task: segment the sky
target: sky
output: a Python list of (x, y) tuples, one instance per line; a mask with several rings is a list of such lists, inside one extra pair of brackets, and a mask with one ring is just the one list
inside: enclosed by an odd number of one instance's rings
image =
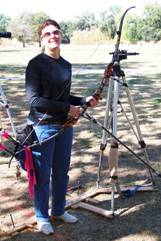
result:
[(0, 14), (4, 14), (8, 16), (13, 17), (25, 11), (33, 12), (33, 13), (37, 12), (42, 11), (46, 13), (52, 18), (58, 21), (65, 20), (70, 20), (77, 16), (80, 16), (85, 13), (95, 13), (96, 15), (103, 11), (107, 10), (109, 6), (118, 5), (122, 7), (123, 11), (132, 6), (135, 6), (136, 8), (132, 10), (135, 14), (140, 14), (142, 10), (144, 5), (149, 3), (156, 2), (160, 3), (161, 5), (161, 0), (126, 0), (111, 0), (113, 1), (107, 0), (0, 0)]

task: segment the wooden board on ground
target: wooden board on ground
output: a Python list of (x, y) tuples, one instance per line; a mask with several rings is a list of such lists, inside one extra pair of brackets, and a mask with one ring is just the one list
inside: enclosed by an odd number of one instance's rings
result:
[[(101, 194), (110, 194), (111, 192), (111, 188), (95, 188), (93, 189), (88, 191), (80, 195), (75, 197), (68, 202), (66, 206), (66, 208), (69, 208), (78, 203), (86, 200), (86, 199), (94, 197)], [(137, 185), (131, 186), (121, 187), (121, 191), (124, 192), (129, 191), (134, 193), (140, 192), (144, 192), (151, 191), (149, 192), (156, 191), (158, 190), (152, 186), (154, 185), (148, 184), (144, 185)]]
[(88, 203), (80, 202), (78, 203), (77, 204), (72, 206), (72, 208), (82, 208), (89, 211), (93, 212), (107, 218), (111, 218), (110, 219), (114, 217), (110, 212), (102, 208), (97, 207)]
[[(0, 216), (0, 226), (3, 233), (3, 237), (5, 234), (8, 235), (22, 230), (36, 224), (35, 218), (34, 215), (34, 211), (33, 207), (29, 208), (25, 208), (27, 209), (20, 208), (15, 210), (15, 212)], [(94, 188), (94, 189), (84, 193), (81, 195), (74, 197), (71, 196), (66, 206), (66, 209), (73, 208), (82, 208), (86, 210), (90, 211), (103, 216), (107, 218), (111, 218), (114, 216), (110, 214), (110, 212), (104, 209), (97, 207), (96, 206), (92, 204), (86, 203), (94, 197), (101, 194), (110, 194), (111, 192), (111, 188)], [(134, 186), (126, 187), (122, 187), (121, 190), (124, 191), (134, 191), (138, 192), (157, 191), (152, 185), (136, 185)]]

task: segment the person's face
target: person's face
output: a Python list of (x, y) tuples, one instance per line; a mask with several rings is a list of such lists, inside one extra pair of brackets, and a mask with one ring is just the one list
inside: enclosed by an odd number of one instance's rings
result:
[(42, 31), (41, 37), (42, 43), (45, 47), (46, 48), (51, 49), (49, 50), (54, 50), (58, 48), (59, 48), (59, 47), (61, 43), (61, 32), (57, 27), (53, 25), (48, 25), (50, 26), (46, 26)]

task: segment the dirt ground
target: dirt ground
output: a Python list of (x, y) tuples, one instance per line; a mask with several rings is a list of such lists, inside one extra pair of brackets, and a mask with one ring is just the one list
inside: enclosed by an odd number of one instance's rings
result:
[[(48, 241), (52, 240), (57, 241), (161, 241), (161, 180), (158, 174), (161, 170), (160, 119), (160, 86), (161, 88), (160, 79), (161, 75), (157, 63), (160, 63), (157, 59), (153, 66), (155, 73), (146, 73), (146, 68), (142, 74), (142, 66), (150, 67), (153, 63), (142, 57), (140, 62), (131, 62), (125, 63), (124, 68), (129, 75), (130, 81), (130, 88), (134, 101), (138, 116), (141, 129), (147, 148), (148, 156), (150, 160), (150, 164), (158, 173), (152, 172), (152, 177), (145, 165), (120, 144), (119, 147), (119, 163), (118, 174), (121, 187), (136, 187), (149, 184), (153, 181), (154, 185), (151, 191), (138, 191), (125, 198), (120, 198), (116, 193), (114, 203), (114, 214), (111, 219), (95, 213), (96, 207), (102, 208), (105, 211), (111, 211), (111, 193), (103, 193), (94, 197), (86, 198), (83, 203), (93, 204), (94, 212), (88, 211), (83, 208), (68, 208), (70, 212), (78, 217), (79, 221), (75, 224), (66, 224), (56, 221), (53, 224), (55, 228), (55, 234), (51, 236), (46, 236), (37, 231), (33, 215), (32, 202), (28, 196), (28, 190), (26, 177), (26, 173), (22, 171), (19, 179), (15, 178), (16, 163), (14, 160), (8, 169), (9, 156), (1, 154), (0, 167), (0, 175), (1, 179), (0, 186), (0, 240), (15, 241), (39, 241), (44, 240)], [(68, 203), (77, 197), (81, 197), (96, 188), (96, 183), (99, 177), (100, 188), (105, 187), (111, 188), (109, 177), (108, 165), (109, 143), (104, 152), (104, 157), (102, 161), (100, 175), (98, 172), (98, 163), (100, 156), (100, 148), (102, 133), (100, 126), (94, 124), (83, 118), (81, 118), (75, 128), (73, 148), (71, 163), (69, 189), (67, 197)], [(3, 82), (7, 95), (12, 104), (10, 109), (13, 111), (16, 124), (22, 121), (27, 112), (21, 112), (22, 107), (26, 106), (23, 89), (24, 82), (10, 78), (10, 84)], [(86, 88), (91, 92), (96, 86), (95, 80), (101, 79), (102, 73), (95, 74), (95, 70), (105, 69), (103, 64), (89, 64), (83, 67), (87, 71), (83, 74), (75, 76), (76, 82), (73, 87), (76, 93), (84, 93)], [(118, 114), (118, 137), (144, 160), (143, 150), (138, 146), (137, 139), (131, 131), (124, 116), (120, 111)], [(104, 119), (105, 113), (106, 98), (104, 98), (95, 110), (89, 111), (94, 117), (102, 123)], [(10, 72), (20, 74), (24, 71), (24, 66), (17, 66)], [(123, 95), (123, 103), (127, 109), (126, 111), (129, 115), (131, 111), (127, 106), (127, 101)], [(13, 95), (14, 87), (20, 90), (17, 95)], [(81, 185), (79, 189), (71, 191), (72, 187), (78, 186)], [(27, 228), (20, 230), (24, 223), (28, 224)], [(74, 71), (80, 67), (77, 63), (73, 67)], [(1, 70), (7, 68), (7, 64), (1, 66)], [(131, 65), (137, 69), (134, 73)], [(158, 47), (153, 53), (158, 53)], [(82, 77), (84, 86), (81, 85)], [(6, 73), (2, 72), (4, 78)], [(87, 74), (90, 70), (92, 74)], [(22, 104), (17, 105), (18, 102)]]

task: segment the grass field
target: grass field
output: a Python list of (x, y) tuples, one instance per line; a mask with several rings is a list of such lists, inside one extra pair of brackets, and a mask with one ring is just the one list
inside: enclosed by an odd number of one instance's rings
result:
[[(62, 226), (56, 224), (58, 231), (64, 235), (64, 241), (139, 241), (161, 241), (161, 217), (160, 182), (159, 178), (154, 175), (159, 188), (159, 192), (140, 194), (125, 200), (116, 200), (116, 208), (120, 215), (111, 221), (86, 211), (78, 210), (72, 211), (80, 218), (80, 222), (73, 226), (66, 225)], [(161, 71), (160, 67), (161, 59), (161, 45), (143, 44), (145, 45), (124, 45), (120, 48), (129, 52), (137, 52), (140, 54), (135, 56), (128, 56), (128, 59), (121, 61), (121, 66), (124, 71), (135, 106), (141, 130), (147, 146), (150, 163), (157, 171), (161, 171), (161, 146), (160, 142), (161, 134), (161, 97), (160, 93), (161, 87)], [(25, 69), (27, 64), (30, 59), (40, 52), (39, 48), (28, 47), (24, 49), (18, 48), (0, 47), (0, 83), (7, 97), (14, 124), (17, 125), (25, 121), (28, 113), (28, 108), (25, 97), (24, 82)], [(73, 77), (72, 92), (78, 95), (88, 95), (92, 94), (99, 84), (103, 76), (105, 68), (112, 58), (108, 53), (114, 51), (114, 45), (79, 46), (63, 45), (61, 49), (61, 54), (73, 64)], [(97, 126), (82, 118), (81, 118), (75, 127), (75, 131), (73, 149), (70, 173), (70, 185), (81, 183), (84, 191), (94, 186), (97, 178), (98, 163), (102, 133), (101, 129)], [(0, 202), (0, 218), (5, 217), (10, 213), (14, 213), (14, 205), (20, 204), (23, 208), (27, 208), (31, 206), (31, 202), (26, 198), (27, 194), (25, 176), (23, 173), (20, 181), (15, 180), (15, 164), (9, 170), (7, 164), (10, 158), (1, 154), (0, 165), (0, 174), (3, 185), (0, 184), (1, 199)], [(123, 147), (119, 146), (120, 155), (118, 172), (121, 184), (131, 185), (144, 182), (148, 177), (148, 173), (144, 165), (141, 163)], [(122, 113), (118, 113), (118, 137), (137, 153), (143, 157), (137, 140), (131, 131), (126, 119)], [(105, 114), (107, 88), (105, 88), (102, 99), (97, 108), (89, 111), (96, 119), (103, 123)], [(6, 240), (22, 241), (33, 240), (44, 240), (44, 236), (30, 231), (26, 231), (13, 238), (6, 237)], [(101, 183), (109, 186), (107, 158), (105, 160), (102, 164), (101, 175)], [(4, 109), (0, 106), (0, 116), (3, 128), (11, 129), (7, 116)], [(123, 91), (122, 90), (120, 97), (128, 115), (131, 119), (131, 110)], [(102, 196), (101, 201), (102, 207), (109, 209), (110, 197), (107, 202)], [(108, 156), (109, 145), (105, 151), (105, 156)], [(46, 237), (47, 241), (53, 240), (53, 237)], [(5, 198), (2, 194), (6, 194)]]

